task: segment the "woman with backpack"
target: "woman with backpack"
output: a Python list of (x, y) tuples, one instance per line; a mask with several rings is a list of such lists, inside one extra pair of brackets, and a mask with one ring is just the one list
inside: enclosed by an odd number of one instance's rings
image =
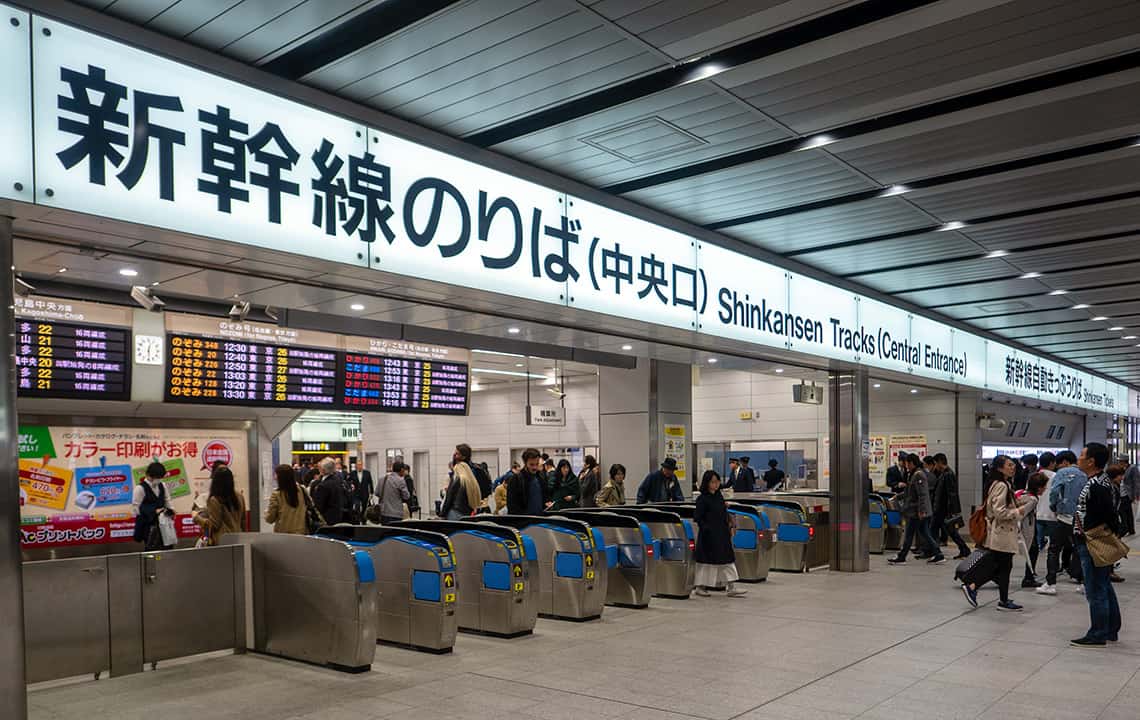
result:
[(1009, 584), (1014, 555), (1018, 552), (1021, 522), (1026, 510), (1026, 505), (1020, 503), (1014, 494), (1013, 480), (1017, 467), (1011, 457), (999, 455), (992, 461), (987, 479), (989, 486), (984, 507), (986, 530), (984, 539), (974, 539), (986, 551), (964, 575), (961, 587), (963, 594), (972, 607), (978, 607), (977, 588), (991, 579), (998, 585), (999, 595), (998, 611), (1022, 611), (1022, 607), (1009, 599)]

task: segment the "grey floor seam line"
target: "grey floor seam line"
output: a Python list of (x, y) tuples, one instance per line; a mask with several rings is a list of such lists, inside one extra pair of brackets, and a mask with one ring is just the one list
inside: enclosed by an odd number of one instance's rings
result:
[[(514, 683), (549, 691), (561, 692), (586, 698), (624, 705), (632, 709), (643, 709), (661, 712), (668, 712), (699, 720), (709, 720), (708, 717), (673, 711), (665, 711), (658, 707), (595, 696), (580, 691), (552, 688), (534, 683), (512, 679)], [(503, 680), (496, 676), (491, 676), (476, 672), (469, 672), (469, 674), (486, 679)], [(614, 718), (610, 720), (618, 720)]]
[[(992, 600), (977, 607), (962, 612), (957, 615), (885, 647), (848, 664), (843, 666), (768, 700), (761, 704), (730, 717), (728, 720), (736, 720), (741, 717), (757, 710), (848, 669), (937, 629), (990, 605), (996, 601)], [(910, 686), (917, 684), (920, 680)]]
[(1105, 715), (1105, 714), (1111, 707), (1133, 680), (1140, 676), (1140, 669), (1138, 669), (1122, 686), (1113, 696), (1101, 711), (1097, 714), (1097, 720)]

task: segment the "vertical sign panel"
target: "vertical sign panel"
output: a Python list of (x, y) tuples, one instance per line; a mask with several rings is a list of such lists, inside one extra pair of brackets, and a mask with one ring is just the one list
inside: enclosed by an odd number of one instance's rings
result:
[(374, 238), (390, 212), (386, 200), (388, 180), (374, 157), (367, 155), (363, 126), (37, 16), (33, 58), (37, 188), (37, 203), (339, 262), (366, 265), (365, 241)]
[(0, 5), (0, 149), (0, 197), (31, 202), (33, 198), (33, 161), (30, 46), (31, 18), (28, 13), (16, 10), (6, 5)]
[(787, 311), (788, 274), (784, 269), (709, 243), (698, 243), (698, 256), (703, 292), (697, 329), (703, 333), (780, 348), (787, 348), (786, 336), (782, 331)]
[(789, 273), (788, 312), (782, 326), (790, 349), (845, 360), (875, 364), (875, 329), (865, 327), (860, 323), (858, 303), (854, 293), (799, 274)]

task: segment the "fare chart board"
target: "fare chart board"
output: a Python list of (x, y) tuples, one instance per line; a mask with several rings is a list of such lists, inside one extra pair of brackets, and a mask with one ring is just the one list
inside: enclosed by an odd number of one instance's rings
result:
[(336, 404), (339, 373), (337, 351), (331, 350), (175, 334), (167, 334), (167, 364), (165, 398), (171, 402), (296, 407), (329, 407)]
[(107, 400), (130, 400), (130, 351), (132, 335), (130, 329), (100, 325), (63, 323), (45, 320), (18, 319), (16, 357), (19, 395), (31, 397)]
[(469, 378), (469, 366), (463, 363), (400, 357), (379, 356), (349, 352), (345, 355), (344, 378), (341, 388), (341, 398), (344, 406), (350, 409), (396, 412), (465, 415), (467, 411)]

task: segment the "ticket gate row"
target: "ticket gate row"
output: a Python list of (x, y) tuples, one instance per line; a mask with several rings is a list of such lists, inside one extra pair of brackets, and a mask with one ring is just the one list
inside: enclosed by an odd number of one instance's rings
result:
[[(771, 552), (774, 539), (767, 516), (762, 508), (729, 501), (727, 505), (728, 511), (734, 521), (732, 537), (736, 565), (740, 582), (757, 583), (766, 580), (770, 568)], [(695, 532), (699, 530), (695, 521), (695, 504), (688, 502), (672, 502), (657, 504), (653, 506), (678, 514), (686, 521), (690, 522)]]
[(809, 545), (815, 533), (815, 529), (808, 523), (802, 505), (796, 501), (764, 499), (755, 495), (738, 495), (734, 497), (733, 504), (747, 506), (763, 512), (769, 522), (770, 534), (774, 534), (769, 554), (770, 569), (787, 572), (805, 572), (809, 569), (808, 554)]
[(830, 502), (830, 493), (826, 491), (812, 490), (792, 490), (783, 492), (761, 493), (760, 497), (765, 499), (797, 502), (801, 507), (805, 520), (811, 528), (806, 557), (806, 567), (810, 569), (830, 565), (831, 549)]
[(622, 607), (641, 608), (647, 607), (656, 590), (657, 560), (652, 535), (647, 526), (632, 516), (612, 512), (608, 509), (589, 510), (577, 509), (559, 510), (556, 516), (586, 521), (592, 529), (596, 544), (603, 549), (605, 557), (605, 604)]

